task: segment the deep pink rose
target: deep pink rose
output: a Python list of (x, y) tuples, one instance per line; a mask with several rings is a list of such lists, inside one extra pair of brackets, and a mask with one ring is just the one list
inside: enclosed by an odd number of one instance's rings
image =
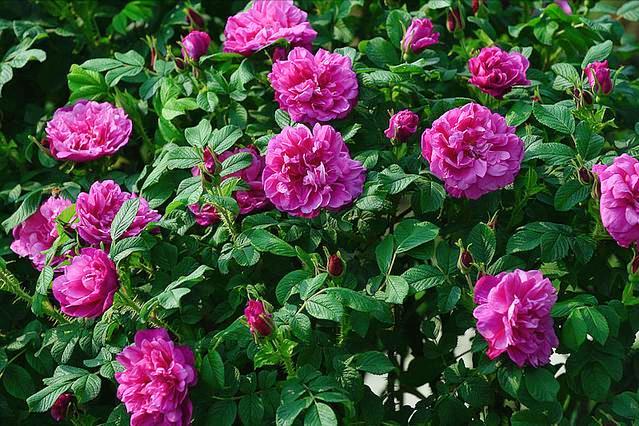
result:
[(68, 413), (68, 410), (72, 402), (74, 397), (72, 393), (66, 392), (58, 396), (56, 400), (50, 410), (51, 417), (57, 422), (59, 422), (65, 419)]
[(228, 19), (224, 31), (225, 38), (224, 45), (224, 51), (238, 53), (247, 56), (282, 39), (286, 40), (293, 46), (301, 46), (310, 48), (313, 41), (318, 35), (307, 20), (307, 13), (294, 6), (293, 0), (254, 0), (249, 10), (237, 14)]
[(607, 231), (617, 242), (621, 247), (627, 247), (639, 240), (639, 184), (639, 161), (626, 154), (622, 154), (609, 166), (598, 164), (593, 167), (593, 171), (599, 178), (601, 187), (600, 206), (600, 211), (602, 222)]
[(267, 336), (271, 334), (272, 330), (271, 314), (266, 311), (262, 302), (258, 300), (249, 300), (244, 311), (244, 314), (249, 325), (250, 330), (253, 334), (257, 333), (263, 336)]
[(210, 36), (205, 32), (195, 30), (190, 32), (187, 36), (182, 39), (182, 44), (183, 46), (182, 53), (185, 58), (188, 57), (195, 61), (197, 61), (199, 58), (207, 53), (209, 45), (211, 41)]
[[(88, 193), (83, 192), (79, 194), (76, 203), (76, 214), (78, 221), (76, 228), (81, 238), (89, 244), (111, 243), (111, 225), (115, 216), (125, 201), (137, 197), (137, 195), (122, 191), (119, 185), (111, 180), (93, 183)], [(157, 211), (150, 209), (145, 198), (139, 197), (140, 201), (137, 213), (133, 222), (125, 232), (121, 238), (139, 235), (149, 223), (159, 221), (161, 216)]]
[(82, 248), (79, 254), (72, 258), (70, 263), (64, 267), (62, 274), (53, 280), (52, 288), (54, 297), (60, 304), (62, 312), (72, 317), (93, 318), (100, 316), (112, 305), (114, 295), (118, 288), (119, 281), (115, 265), (106, 252), (100, 249), (92, 248)]
[(602, 62), (593, 62), (587, 65), (585, 69), (586, 76), (593, 91), (608, 95), (613, 89), (613, 83), (611, 77), (610, 70), (608, 67), (608, 61), (606, 60)]
[[(38, 210), (29, 217), (22, 223), (13, 229), (13, 236), (14, 240), (10, 247), (16, 254), (22, 257), (28, 257), (38, 270), (42, 270), (46, 263), (46, 256), (43, 252), (51, 248), (52, 244), (58, 236), (55, 220), (60, 213), (73, 203), (68, 200), (55, 196), (50, 198), (38, 208)], [(53, 259), (52, 264), (56, 263), (61, 259)]]
[(276, 208), (295, 216), (312, 218), (318, 215), (322, 209), (336, 210), (350, 203), (362, 193), (366, 172), (361, 162), (351, 159), (348, 149), (339, 132), (329, 125), (316, 124), (312, 130), (303, 125), (285, 127), (281, 133), (272, 138), (268, 145), (263, 180), (265, 193)]
[(421, 141), (422, 153), (430, 165), (430, 171), (444, 181), (447, 192), (454, 197), (462, 197), (476, 199), (487, 193), (500, 189), (512, 183), (519, 172), (524, 150), (524, 143), (515, 133), (515, 128), (507, 125), (505, 118), (478, 104), (470, 103), (458, 108), (452, 109), (433, 122), (432, 127), (423, 132)]
[(273, 64), (272, 71), (268, 76), (275, 93), (275, 98), (281, 109), (287, 111), (292, 119), (297, 122), (312, 123), (329, 121), (347, 116), (357, 102), (358, 92), (358, 85), (357, 78), (352, 69), (351, 58), (321, 49), (314, 56), (310, 51), (299, 47), (292, 50), (289, 54), (287, 60), (280, 60)]
[(569, 1), (565, 0), (554, 0), (554, 1), (563, 11), (565, 13), (568, 15), (572, 15), (572, 9), (570, 5)]
[(553, 320), (550, 314), (551, 309), (557, 300), (557, 293), (551, 282), (538, 271), (523, 271), (518, 269), (512, 272), (504, 272), (496, 276), (485, 275), (477, 281), (474, 293), (474, 300), (477, 306), (472, 313), (477, 320), (477, 330), (486, 340), (488, 344), (487, 356), (492, 360), (504, 352), (521, 368), (525, 365), (537, 367), (547, 364), (553, 351), (559, 343), (553, 327)]
[[(253, 146), (249, 146), (245, 148), (237, 148), (225, 152), (218, 156), (218, 160), (220, 163), (235, 154), (242, 152), (247, 152), (251, 154), (252, 158), (252, 162), (250, 166), (241, 170), (222, 177), (222, 181), (234, 176), (242, 179), (243, 183), (249, 187), (248, 189), (235, 191), (232, 195), (237, 202), (240, 209), (240, 214), (244, 215), (265, 208), (269, 203), (263, 189), (261, 178), (265, 160)], [(198, 204), (189, 205), (189, 210), (194, 214), (196, 222), (202, 226), (209, 226), (219, 221), (219, 215), (213, 206), (209, 204), (198, 205)], [(204, 150), (204, 163), (208, 172), (212, 174), (215, 172), (215, 162), (212, 154), (208, 148)], [(192, 170), (192, 174), (196, 176), (200, 175), (200, 169), (195, 166)]]
[(59, 108), (54, 114), (52, 120), (47, 123), (46, 132), (47, 136), (46, 141), (54, 158), (61, 160), (68, 160), (78, 162), (83, 162), (107, 156), (111, 156), (128, 143), (132, 128), (132, 123), (123, 109), (115, 107), (107, 102), (100, 103), (93, 101), (81, 100), (70, 106)]
[(197, 383), (197, 373), (194, 367), (194, 355), (189, 347), (174, 344), (165, 329), (139, 330), (135, 335), (134, 344), (127, 347), (115, 358), (124, 368), (124, 372), (115, 372), (115, 378), (118, 383), (117, 396), (125, 405), (127, 410), (131, 415), (131, 426), (186, 426), (190, 424), (192, 413), (192, 404), (189, 398), (188, 389)]
[(471, 76), (469, 82), (477, 87), (483, 92), (500, 99), (516, 85), (529, 85), (530, 81), (526, 77), (526, 73), (529, 66), (529, 60), (519, 53), (515, 52), (509, 53), (497, 47), (482, 48), (479, 54), (468, 61), (468, 66)]
[(433, 25), (431, 20), (427, 18), (413, 18), (411, 23), (406, 32), (401, 42), (402, 51), (407, 53), (410, 48), (415, 53), (419, 53), (424, 50), (429, 46), (438, 43), (440, 34), (434, 30)]
[(392, 116), (390, 119), (388, 128), (384, 132), (385, 136), (390, 139), (396, 139), (402, 141), (407, 139), (416, 132), (420, 120), (417, 114), (409, 110), (402, 110)]

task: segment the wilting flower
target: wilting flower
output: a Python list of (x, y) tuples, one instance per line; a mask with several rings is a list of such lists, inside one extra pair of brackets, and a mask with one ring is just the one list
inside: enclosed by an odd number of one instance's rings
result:
[(321, 49), (314, 56), (310, 51), (299, 47), (292, 50), (289, 54), (287, 60), (280, 60), (273, 64), (272, 72), (268, 76), (275, 93), (275, 98), (281, 109), (286, 110), (294, 121), (310, 123), (323, 122), (345, 117), (350, 112), (357, 102), (358, 90), (358, 84), (356, 76), (352, 69), (351, 58)]
[(224, 51), (238, 53), (247, 56), (284, 38), (293, 46), (300, 46), (310, 48), (313, 41), (318, 35), (307, 20), (307, 13), (294, 6), (293, 0), (254, 0), (249, 10), (237, 14), (228, 19), (224, 31), (225, 38), (224, 45)]
[(134, 344), (127, 347), (115, 358), (124, 368), (124, 372), (115, 372), (115, 378), (118, 383), (117, 396), (124, 404), (131, 417), (131, 426), (161, 425), (182, 426), (189, 426), (192, 416), (192, 404), (189, 398), (188, 389), (197, 383), (197, 373), (194, 367), (194, 357), (190, 347), (177, 345), (171, 340), (166, 329), (139, 330), (135, 335)]
[(410, 48), (414, 53), (418, 53), (424, 50), (429, 46), (438, 43), (440, 34), (434, 31), (433, 25), (431, 20), (427, 18), (415, 18), (414, 17), (403, 38), (401, 44), (403, 52), (407, 52)]
[[(113, 220), (125, 201), (138, 197), (133, 194), (122, 191), (119, 185), (111, 180), (93, 183), (88, 193), (84, 192), (79, 194), (76, 203), (76, 214), (78, 221), (76, 228), (81, 238), (89, 244), (111, 243), (110, 231)], [(138, 236), (149, 223), (160, 221), (161, 215), (156, 211), (151, 209), (144, 198), (139, 197), (139, 206), (134, 220), (121, 237)]]
[(611, 165), (607, 166), (599, 164), (593, 167), (593, 173), (597, 175), (600, 181), (600, 212), (603, 225), (620, 246), (627, 247), (639, 240), (639, 206), (637, 202), (639, 198), (639, 161), (627, 154), (617, 157)]
[(485, 194), (504, 187), (512, 183), (519, 171), (523, 157), (524, 145), (521, 139), (515, 135), (515, 128), (507, 125), (504, 117), (478, 104), (470, 103), (458, 108), (452, 109), (433, 122), (432, 127), (423, 132), (421, 142), (422, 154), (429, 163), (431, 172), (444, 181), (447, 192), (453, 196), (476, 199)]
[(244, 314), (249, 325), (250, 330), (253, 334), (257, 333), (263, 336), (269, 336), (272, 332), (272, 326), (271, 315), (266, 311), (262, 302), (258, 300), (249, 300), (244, 311)]
[(388, 128), (384, 132), (385, 136), (390, 139), (405, 140), (407, 139), (415, 133), (419, 124), (419, 116), (415, 113), (409, 110), (403, 110), (394, 114), (390, 119)]
[(526, 72), (529, 66), (529, 60), (518, 52), (513, 52), (509, 53), (497, 47), (482, 48), (478, 56), (469, 59), (468, 66), (471, 76), (469, 82), (477, 87), (482, 91), (499, 99), (503, 97), (506, 93), (510, 92), (513, 86), (518, 85), (529, 85), (530, 81), (526, 77)]
[(603, 94), (607, 94), (611, 92), (613, 88), (613, 84), (608, 66), (608, 61), (606, 60), (602, 62), (593, 62), (587, 65), (585, 71), (589, 84), (594, 91), (599, 92)]
[[(73, 203), (63, 198), (54, 196), (50, 198), (44, 203), (29, 217), (23, 222), (13, 229), (13, 236), (14, 240), (10, 247), (16, 254), (22, 257), (28, 257), (38, 270), (42, 270), (46, 263), (46, 256), (43, 252), (51, 248), (53, 243), (58, 236), (55, 220), (60, 213)], [(56, 263), (59, 259), (55, 259), (52, 263)]]
[(538, 271), (523, 271), (518, 269), (511, 272), (504, 272), (496, 276), (485, 275), (477, 281), (474, 293), (474, 300), (477, 306), (472, 313), (477, 320), (477, 330), (486, 340), (488, 344), (487, 356), (493, 359), (506, 351), (512, 360), (520, 367), (527, 365), (538, 367), (548, 363), (553, 350), (559, 343), (553, 327), (553, 321), (550, 312), (557, 299), (557, 293), (551, 282)]
[(565, 0), (557, 0), (553, 1), (563, 10), (563, 12), (567, 14), (568, 15), (572, 15), (572, 9), (570, 5), (569, 1)]
[(72, 402), (74, 397), (72, 393), (66, 392), (58, 396), (56, 400), (50, 410), (51, 417), (57, 422), (64, 420), (67, 416), (68, 410)]
[(118, 288), (118, 277), (115, 265), (106, 252), (100, 249), (92, 248), (82, 248), (79, 254), (72, 258), (70, 263), (64, 267), (63, 273), (53, 280), (52, 288), (54, 297), (60, 304), (62, 312), (73, 317), (94, 318), (103, 314), (113, 304), (113, 297)]
[(182, 39), (182, 43), (183, 47), (182, 51), (184, 58), (188, 57), (196, 61), (202, 56), (207, 53), (209, 45), (211, 41), (210, 36), (206, 32), (198, 31), (191, 31), (187, 36)]
[[(219, 156), (218, 161), (222, 162), (233, 155), (243, 152), (251, 154), (252, 160), (251, 165), (239, 171), (224, 176), (222, 180), (234, 177), (239, 177), (248, 188), (233, 192), (232, 196), (237, 202), (240, 209), (240, 214), (247, 214), (265, 207), (270, 204), (264, 192), (261, 178), (264, 167), (265, 160), (253, 146), (249, 146), (245, 148), (237, 148), (224, 152)], [(214, 206), (207, 204), (200, 205), (196, 204), (191, 204), (188, 209), (194, 214), (197, 223), (202, 226), (209, 226), (219, 221), (219, 216)], [(204, 165), (208, 173), (214, 173), (215, 169), (215, 162), (212, 154), (208, 148), (204, 152)], [(198, 167), (192, 169), (192, 175), (197, 176), (201, 173)]]
[(114, 154), (128, 142), (132, 129), (132, 123), (125, 112), (107, 102), (100, 103), (93, 101), (81, 100), (70, 106), (59, 108), (54, 114), (52, 120), (47, 123), (46, 132), (47, 136), (46, 141), (53, 157), (59, 160), (68, 160), (78, 162), (83, 162)]
[(329, 125), (316, 124), (312, 130), (303, 125), (291, 126), (285, 128), (269, 142), (263, 176), (264, 189), (267, 196), (277, 209), (295, 216), (310, 218), (317, 216), (322, 209), (336, 210), (350, 203), (362, 193), (366, 174), (361, 162), (351, 159), (348, 149), (339, 132)]

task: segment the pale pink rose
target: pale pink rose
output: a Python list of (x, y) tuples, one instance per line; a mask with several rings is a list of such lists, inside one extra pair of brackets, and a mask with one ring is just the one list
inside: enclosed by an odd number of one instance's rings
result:
[(495, 97), (501, 99), (506, 93), (510, 92), (515, 85), (529, 85), (530, 81), (526, 77), (526, 73), (529, 66), (529, 60), (518, 52), (507, 52), (497, 47), (489, 47), (481, 49), (480, 53), (468, 61), (468, 66), (471, 76), (469, 82), (477, 87), (482, 91)]

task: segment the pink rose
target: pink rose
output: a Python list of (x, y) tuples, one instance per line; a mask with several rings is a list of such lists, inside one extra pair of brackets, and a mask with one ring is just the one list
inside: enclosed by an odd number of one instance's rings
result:
[(136, 333), (134, 344), (127, 347), (115, 358), (124, 368), (124, 372), (115, 372), (115, 378), (118, 383), (117, 396), (125, 405), (127, 410), (131, 415), (131, 426), (159, 425), (166, 426), (186, 426), (190, 424), (192, 413), (192, 404), (189, 398), (188, 389), (197, 383), (197, 373), (194, 367), (194, 357), (190, 347), (177, 345), (171, 339), (165, 329), (155, 329), (153, 330), (141, 330)]
[(93, 318), (100, 316), (112, 305), (114, 295), (118, 288), (119, 282), (115, 265), (106, 252), (100, 249), (90, 248), (82, 248), (77, 256), (72, 258), (70, 263), (63, 268), (63, 273), (54, 279), (52, 287), (54, 297), (60, 304), (62, 312), (72, 317)]
[(447, 192), (454, 197), (462, 197), (476, 199), (487, 193), (503, 188), (512, 183), (519, 172), (524, 151), (523, 141), (515, 133), (515, 128), (507, 125), (504, 117), (478, 104), (470, 103), (458, 108), (452, 109), (433, 122), (432, 127), (423, 131), (421, 143), (423, 157), (429, 162), (431, 172), (444, 181)]
[(285, 39), (293, 46), (301, 46), (310, 48), (313, 41), (318, 35), (307, 20), (307, 14), (295, 6), (292, 0), (254, 0), (249, 10), (237, 14), (228, 19), (224, 31), (225, 38), (224, 45), (224, 51), (238, 53), (247, 56), (272, 44), (281, 39)]
[[(51, 248), (53, 243), (58, 236), (58, 233), (55, 221), (59, 214), (72, 204), (69, 200), (55, 196), (50, 198), (38, 208), (39, 209), (23, 222), (13, 229), (13, 236), (14, 240), (10, 247), (16, 254), (22, 257), (28, 257), (38, 270), (42, 270), (46, 263), (46, 256), (43, 252)], [(56, 264), (61, 259), (53, 259), (52, 264)]]
[(259, 334), (263, 336), (267, 336), (271, 334), (273, 329), (271, 319), (271, 315), (266, 311), (262, 302), (258, 300), (249, 300), (244, 311), (244, 315), (249, 325), (251, 332)]
[(608, 232), (621, 247), (628, 247), (639, 240), (639, 206), (637, 202), (639, 198), (639, 161), (626, 154), (622, 154), (609, 166), (599, 164), (592, 167), (594, 172), (599, 178), (601, 187), (600, 206), (601, 221)]
[(469, 82), (477, 87), (483, 92), (500, 99), (516, 85), (529, 85), (530, 81), (526, 77), (526, 72), (529, 66), (529, 60), (519, 53), (515, 52), (509, 53), (497, 47), (482, 48), (479, 54), (468, 61), (468, 66), (471, 76)]
[(47, 137), (46, 141), (53, 157), (59, 160), (68, 160), (78, 162), (83, 162), (107, 156), (111, 156), (128, 143), (132, 128), (132, 123), (125, 112), (107, 102), (100, 103), (92, 101), (81, 100), (70, 106), (59, 108), (47, 124), (46, 131)]
[(569, 1), (565, 0), (554, 0), (554, 1), (562, 10), (562, 11), (568, 15), (572, 15), (572, 9), (570, 5)]
[[(121, 190), (120, 186), (112, 180), (93, 183), (88, 193), (84, 192), (79, 194), (76, 203), (76, 214), (78, 221), (76, 228), (81, 238), (89, 244), (111, 243), (111, 237), (110, 232), (113, 219), (120, 209), (124, 202), (138, 196)], [(137, 213), (133, 222), (123, 234), (122, 238), (139, 235), (149, 223), (159, 221), (161, 216), (157, 211), (150, 209), (146, 200), (140, 197), (140, 201)]]
[(401, 42), (402, 51), (407, 53), (410, 48), (415, 53), (419, 53), (424, 50), (429, 46), (438, 43), (440, 34), (434, 31), (433, 25), (431, 20), (427, 18), (413, 18), (411, 23), (406, 32)]
[(308, 123), (325, 122), (346, 117), (356, 104), (358, 95), (358, 85), (357, 78), (352, 69), (351, 59), (347, 57), (321, 49), (314, 55), (306, 49), (297, 47), (289, 53), (287, 60), (280, 60), (273, 64), (272, 71), (268, 76), (275, 93), (275, 98), (281, 109), (286, 110), (294, 121)]
[(520, 368), (527, 364), (534, 367), (538, 367), (547, 364), (553, 351), (559, 343), (553, 327), (553, 320), (550, 314), (551, 309), (557, 300), (557, 293), (551, 282), (538, 271), (528, 271), (516, 270), (512, 272), (505, 272), (495, 276), (485, 275), (477, 281), (474, 293), (474, 300), (477, 306), (472, 313), (477, 320), (477, 330), (486, 340), (488, 344), (487, 356), (492, 360), (505, 352)]
[(66, 392), (58, 396), (56, 400), (50, 410), (51, 417), (57, 422), (59, 422), (65, 419), (68, 413), (68, 410), (72, 403), (74, 397), (72, 393)]
[(351, 159), (348, 149), (339, 132), (330, 126), (317, 124), (311, 129), (303, 125), (285, 127), (281, 133), (272, 138), (269, 143), (266, 158), (266, 164), (263, 174), (264, 189), (267, 196), (277, 209), (295, 216), (310, 218), (317, 217), (322, 209), (336, 210), (350, 203), (362, 193), (366, 172), (361, 163)]
[(390, 119), (388, 128), (384, 132), (385, 136), (390, 139), (396, 139), (402, 141), (407, 139), (416, 132), (420, 120), (417, 114), (409, 110), (402, 110), (392, 116)]
[(202, 56), (207, 53), (209, 45), (211, 41), (210, 36), (206, 32), (198, 31), (191, 31), (187, 36), (182, 39), (182, 43), (183, 47), (182, 52), (184, 58), (191, 58), (192, 60), (196, 61)]
[(593, 91), (608, 95), (613, 89), (613, 83), (611, 79), (610, 70), (608, 67), (608, 60), (601, 62), (593, 62), (587, 65), (585, 69), (586, 76)]

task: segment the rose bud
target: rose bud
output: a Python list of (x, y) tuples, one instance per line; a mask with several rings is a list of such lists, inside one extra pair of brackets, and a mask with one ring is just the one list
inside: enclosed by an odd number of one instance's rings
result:
[(463, 273), (467, 273), (470, 269), (473, 263), (473, 259), (472, 254), (466, 249), (464, 248), (460, 250), (460, 254), (458, 260), (458, 266), (459, 270)]
[(429, 46), (438, 43), (440, 34), (434, 30), (433, 25), (431, 20), (427, 18), (413, 18), (410, 25), (406, 31), (401, 43), (402, 51), (405, 53), (411, 50), (415, 53), (419, 53), (426, 49)]
[(477, 13), (480, 7), (484, 2), (483, 0), (472, 0), (472, 9), (474, 14), (478, 14)]
[(454, 8), (449, 11), (447, 18), (446, 26), (449, 32), (454, 32), (458, 30), (462, 30), (464, 27), (464, 22), (461, 16), (461, 12), (458, 8)]
[(582, 184), (586, 185), (592, 183), (593, 179), (593, 177), (590, 171), (583, 167), (578, 170), (578, 179)]
[(596, 61), (586, 65), (585, 72), (589, 82), (590, 87), (597, 93), (608, 94), (613, 90), (613, 83), (610, 74), (610, 70), (608, 67), (608, 60), (601, 62)]
[(188, 8), (186, 12), (186, 19), (189, 24), (195, 27), (200, 28), (204, 27), (204, 20), (202, 16), (196, 11), (192, 8)]
[(629, 265), (630, 272), (633, 274), (637, 274), (637, 273), (639, 270), (639, 255), (637, 254), (636, 253), (633, 259)]
[(419, 124), (419, 116), (415, 113), (409, 110), (403, 110), (391, 116), (388, 127), (384, 132), (385, 136), (390, 139), (403, 141), (407, 139), (415, 133)]
[(332, 254), (329, 258), (327, 264), (327, 268), (330, 275), (334, 277), (338, 277), (342, 275), (344, 271), (344, 264), (341, 258), (336, 254)]
[(65, 392), (58, 396), (56, 400), (50, 410), (50, 413), (53, 419), (57, 422), (59, 422), (65, 419), (68, 413), (68, 411), (73, 399), (73, 393)]
[(569, 2), (566, 0), (555, 0), (554, 2), (561, 8), (564, 13), (568, 15), (572, 15), (572, 9)]
[(207, 33), (199, 31), (191, 31), (187, 36), (182, 39), (182, 43), (183, 47), (182, 52), (184, 58), (189, 58), (196, 61), (202, 56), (207, 53), (209, 45), (211, 41), (210, 37)]
[(250, 331), (254, 334), (258, 334), (266, 337), (272, 333), (273, 327), (270, 314), (266, 311), (262, 302), (258, 300), (249, 300), (245, 309), (244, 314), (249, 325)]

